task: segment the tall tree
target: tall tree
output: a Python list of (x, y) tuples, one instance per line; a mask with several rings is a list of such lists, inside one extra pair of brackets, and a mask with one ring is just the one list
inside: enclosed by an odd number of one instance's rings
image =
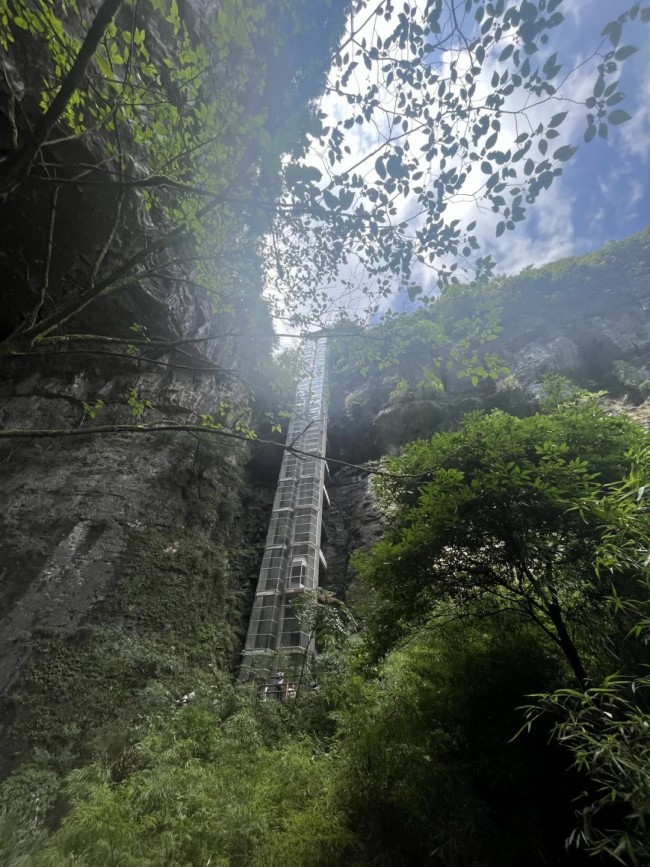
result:
[(531, 731), (541, 717), (555, 721), (553, 733), (559, 742), (573, 754), (576, 767), (590, 776), (596, 786), (591, 793), (585, 792), (580, 803), (580, 826), (573, 831), (570, 842), (583, 847), (593, 855), (607, 854), (621, 863), (650, 864), (650, 842), (648, 836), (650, 813), (650, 678), (647, 665), (647, 648), (650, 638), (650, 558), (648, 554), (648, 540), (650, 536), (650, 516), (647, 505), (647, 483), (650, 472), (650, 449), (647, 445), (631, 454), (631, 470), (623, 481), (613, 487), (607, 499), (607, 531), (597, 561), (600, 569), (613, 576), (630, 573), (638, 580), (621, 591), (614, 588), (610, 602), (611, 622), (623, 617), (630, 624), (624, 642), (619, 642), (613, 670), (586, 691), (564, 688), (548, 694), (534, 696), (537, 703), (528, 707), (526, 729)]
[(393, 515), (390, 535), (369, 554), (357, 560), (362, 577), (378, 595), (372, 622), (377, 633), (385, 636), (384, 645), (414, 628), (451, 617), (484, 616), (504, 612), (531, 620), (560, 648), (582, 688), (588, 685), (590, 660), (596, 658), (610, 580), (597, 569), (596, 556), (605, 534), (602, 501), (609, 483), (622, 478), (629, 467), (629, 449), (646, 438), (643, 431), (626, 418), (608, 416), (591, 397), (584, 397), (575, 405), (562, 405), (549, 414), (519, 419), (498, 411), (467, 416), (460, 430), (407, 446), (400, 458), (388, 458), (387, 467), (397, 473), (412, 474), (412, 480), (384, 478), (377, 485), (384, 508)]

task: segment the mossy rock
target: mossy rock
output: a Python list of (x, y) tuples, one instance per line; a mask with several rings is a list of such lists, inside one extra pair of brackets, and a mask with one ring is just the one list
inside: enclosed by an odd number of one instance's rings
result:
[(133, 531), (122, 564), (122, 574), (108, 599), (94, 607), (90, 621), (74, 629), (43, 628), (34, 631), (23, 638), (30, 654), (13, 689), (5, 713), (3, 740), (6, 744), (5, 772), (12, 769), (35, 748), (45, 750), (51, 757), (49, 768), (63, 773), (80, 762), (102, 757), (111, 762), (136, 740), (144, 722), (173, 707), (175, 700), (201, 683), (207, 682), (229, 670), (237, 637), (235, 632), (240, 618), (237, 570), (231, 567), (225, 546), (181, 528)]

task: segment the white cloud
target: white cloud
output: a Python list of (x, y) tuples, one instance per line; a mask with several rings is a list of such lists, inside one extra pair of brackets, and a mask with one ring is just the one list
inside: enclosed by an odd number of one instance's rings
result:
[[(535, 205), (533, 216), (527, 232), (506, 233), (494, 242), (488, 242), (487, 246), (492, 249), (500, 273), (514, 274), (531, 265), (538, 266), (574, 254), (581, 244), (575, 233), (574, 222), (574, 214), (575, 198), (564, 189), (564, 185), (560, 179)], [(534, 227), (534, 235), (530, 230)]]
[[(598, 227), (599, 231), (589, 236), (576, 230), (577, 209), (584, 207), (564, 175), (556, 179), (550, 190), (544, 191), (533, 205), (528, 205), (527, 222), (517, 224), (515, 232), (506, 231), (499, 239), (495, 237), (496, 224), (502, 218), (483, 208), (482, 214), (474, 201), (486, 181), (475, 162), (463, 189), (450, 200), (445, 217), (447, 223), (457, 218), (464, 225), (477, 218), (476, 235), (481, 246), (481, 255), (491, 252), (500, 273), (513, 273), (531, 264), (537, 265), (590, 249), (601, 237), (612, 214), (611, 201), (617, 199), (619, 209), (622, 195), (630, 212), (644, 195), (643, 181), (626, 170), (617, 180), (611, 174), (600, 189), (607, 206), (596, 203), (591, 218), (581, 215), (580, 224)], [(563, 144), (581, 142), (585, 121), (582, 103), (592, 92), (598, 59), (586, 60), (587, 54), (599, 40), (598, 34), (606, 22), (617, 15), (627, 4), (626, 0), (609, 0), (601, 5), (593, 0), (568, 0), (563, 7), (567, 20), (557, 42), (535, 56), (535, 62), (541, 66), (547, 56), (556, 51), (577, 69), (549, 101), (537, 100), (529, 94), (513, 93), (500, 116), (501, 128), (495, 150), (516, 150), (515, 139), (522, 130), (530, 132), (540, 123), (546, 125), (551, 115), (568, 109), (568, 116), (559, 128), (560, 137), (550, 142), (549, 155)], [(650, 124), (650, 67), (638, 98), (640, 104), (633, 121), (615, 129), (625, 155), (647, 161)], [(345, 142), (352, 150), (344, 165), (336, 165), (334, 171), (339, 174), (372, 153), (388, 136), (386, 117), (375, 126), (368, 124), (355, 125), (346, 134)], [(498, 65), (496, 58), (506, 45), (503, 40), (487, 57), (475, 96), (477, 102), (492, 92), (491, 77)], [(354, 115), (356, 108), (331, 93), (322, 100), (322, 108), (334, 122)], [(342, 270), (340, 284), (326, 288), (331, 298), (342, 293), (349, 309), (356, 310), (366, 307), (360, 292), (358, 298), (342, 287), (342, 280), (356, 276), (354, 265)], [(369, 82), (368, 72), (361, 62), (350, 79), (349, 91), (365, 90)], [(319, 166), (327, 178), (331, 171), (328, 160), (314, 149), (307, 158), (308, 163)], [(433, 289), (436, 277), (427, 269), (419, 266), (416, 277), (426, 288)], [(397, 202), (399, 220), (412, 214), (413, 200)], [(374, 172), (374, 156), (361, 171), (370, 179)], [(450, 56), (436, 56), (436, 63), (449, 63)], [(530, 155), (540, 159), (536, 141)], [(416, 153), (421, 142), (413, 141), (411, 153)], [(435, 177), (438, 166), (425, 167)], [(599, 188), (596, 176), (590, 194)], [(569, 174), (573, 160), (564, 166)], [(363, 283), (365, 273), (360, 273), (358, 282)], [(559, 77), (568, 72), (568, 64)], [(381, 306), (390, 307), (390, 299)]]
[(570, 4), (565, 4), (566, 8), (564, 9), (574, 21), (576, 25), (580, 25), (582, 22), (584, 14), (587, 9), (593, 2), (593, 0), (571, 0)]
[(620, 132), (623, 152), (628, 155), (644, 163), (648, 162), (650, 151), (650, 63), (646, 67), (644, 77), (637, 91), (637, 105), (631, 120), (621, 127)]

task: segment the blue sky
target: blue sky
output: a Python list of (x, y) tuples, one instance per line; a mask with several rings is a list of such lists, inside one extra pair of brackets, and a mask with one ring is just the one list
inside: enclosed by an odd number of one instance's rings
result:
[[(566, 166), (564, 174), (542, 200), (530, 210), (530, 219), (518, 228), (518, 234), (528, 241), (536, 255), (527, 264), (538, 264), (565, 255), (582, 253), (596, 249), (608, 241), (624, 238), (646, 226), (650, 221), (650, 25), (633, 23), (625, 41), (636, 45), (640, 50), (626, 62), (620, 84), (628, 99), (621, 104), (634, 118), (619, 127), (612, 127), (607, 141), (597, 137), (587, 145), (583, 143), (574, 157)], [(608, 0), (565, 0), (564, 7), (573, 10), (557, 33), (558, 39), (554, 47), (561, 54), (577, 60), (582, 53), (597, 42), (604, 21), (621, 11), (629, 4)], [(513, 271), (527, 257), (521, 248), (516, 257), (497, 256), (505, 266), (502, 270)]]
[[(578, 145), (577, 153), (563, 165), (564, 173), (527, 208), (527, 219), (496, 239), (495, 228), (501, 218), (487, 209), (477, 210), (474, 198), (476, 173), (470, 176), (465, 190), (450, 202), (445, 216), (448, 222), (456, 218), (464, 225), (477, 219), (475, 234), (481, 246), (481, 256), (489, 252), (496, 263), (496, 273), (517, 273), (526, 267), (592, 251), (611, 240), (621, 239), (645, 227), (650, 221), (650, 24), (637, 20), (626, 25), (620, 45), (634, 44), (639, 50), (624, 62), (620, 85), (627, 98), (615, 108), (626, 110), (633, 118), (625, 124), (610, 127), (607, 141), (597, 137), (588, 144), (582, 142), (585, 124), (583, 101), (592, 93), (598, 60), (588, 59), (601, 43), (603, 26), (630, 7), (634, 0), (565, 0), (559, 7), (566, 20), (552, 31), (549, 43), (536, 58), (540, 64), (555, 51), (564, 68), (553, 82), (558, 88), (557, 97), (530, 105), (526, 93), (515, 93), (507, 107), (511, 113), (502, 114), (498, 148), (504, 151), (513, 146), (523, 116), (513, 117), (524, 105), (531, 127), (546, 122), (558, 111), (569, 110), (555, 143)], [(372, 175), (376, 148), (387, 136), (381, 125), (354, 125), (344, 142), (351, 146), (348, 165), (355, 166), (370, 154), (373, 160), (363, 166), (366, 178)], [(352, 313), (367, 309), (367, 300), (363, 296), (364, 271), (360, 269), (359, 292), (341, 290), (341, 277), (323, 287), (332, 300), (332, 316), (342, 306)], [(321, 102), (327, 116), (341, 124), (358, 110), (331, 92)], [(503, 40), (486, 59), (477, 98), (490, 93), (492, 72), (499, 68), (498, 54), (503, 50)], [(436, 272), (418, 265), (413, 280), (429, 293), (436, 293)], [(307, 164), (317, 167), (327, 179), (330, 165), (316, 146), (307, 155)], [(347, 90), (353, 90), (355, 82), (365, 92), (376, 71), (367, 72), (361, 63)], [(380, 310), (405, 308), (409, 304), (396, 285), (396, 294), (389, 300), (380, 300)], [(407, 219), (414, 210), (412, 200), (402, 200), (398, 219)], [(339, 272), (354, 283), (359, 271), (349, 259), (347, 269)], [(381, 30), (382, 22), (373, 20), (370, 26)], [(565, 83), (561, 83), (566, 72), (575, 68)], [(443, 64), (449, 62), (444, 53), (437, 60)], [(365, 31), (357, 29), (354, 33), (358, 40)], [(367, 32), (371, 41), (376, 36), (377, 30)], [(413, 0), (423, 9), (425, 0)], [(470, 279), (470, 270), (459, 278)]]
[[(562, 132), (570, 143), (579, 145), (577, 153), (564, 167), (564, 173), (528, 210), (527, 220), (497, 240), (494, 236), (494, 221), (480, 221), (477, 230), (483, 249), (490, 252), (497, 264), (496, 273), (515, 273), (530, 265), (539, 265), (565, 257), (593, 251), (609, 241), (623, 238), (645, 227), (650, 220), (650, 25), (638, 20), (627, 25), (621, 44), (634, 44), (639, 50), (622, 65), (621, 88), (627, 98), (618, 106), (632, 115), (632, 120), (610, 128), (606, 141), (597, 136), (588, 144), (583, 142), (584, 120), (568, 118)], [(626, 0), (565, 0), (560, 7), (565, 16), (563, 24), (554, 30), (548, 49), (566, 61), (565, 69), (578, 64), (599, 45), (603, 26), (632, 5)], [(576, 73), (559, 92), (566, 97), (590, 95), (593, 70), (587, 65)], [(558, 108), (551, 102), (539, 115), (548, 119)]]

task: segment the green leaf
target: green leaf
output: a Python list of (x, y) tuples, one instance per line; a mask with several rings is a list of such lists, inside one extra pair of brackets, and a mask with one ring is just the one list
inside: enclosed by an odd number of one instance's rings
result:
[(407, 290), (407, 294), (410, 301), (414, 301), (417, 296), (423, 292), (422, 288), (418, 286), (409, 286)]
[(354, 191), (350, 189), (342, 188), (339, 194), (339, 201), (341, 209), (344, 210), (351, 206), (354, 200)]
[(556, 114), (552, 116), (549, 122), (549, 127), (556, 127), (560, 125), (564, 120), (569, 112), (565, 112), (561, 112)]
[(626, 111), (621, 109), (617, 109), (609, 114), (608, 118), (609, 122), (613, 125), (619, 125), (631, 119), (631, 117)]
[(615, 60), (622, 61), (626, 59), (638, 51), (637, 47), (632, 45), (621, 46), (621, 47), (617, 49), (614, 55)]
[(611, 95), (606, 101), (607, 106), (613, 106), (617, 104), (625, 98), (624, 94), (620, 92), (616, 92)]
[(607, 26), (608, 28), (608, 34), (611, 44), (615, 47), (617, 46), (620, 39), (622, 30), (622, 26), (620, 22), (616, 21), (611, 23)]
[(388, 159), (386, 163), (386, 169), (391, 178), (400, 178), (407, 177), (408, 172), (404, 166), (401, 159), (397, 154), (393, 154)]
[(286, 182), (289, 187), (293, 187), (299, 184), (304, 183), (318, 182), (322, 179), (322, 174), (317, 168), (309, 166), (290, 164), (285, 171), (285, 176)]
[(549, 57), (544, 64), (543, 69), (544, 74), (548, 77), (552, 77), (554, 71), (556, 67), (557, 53), (555, 53)]
[(553, 158), (559, 161), (566, 161), (570, 159), (576, 152), (578, 148), (569, 145), (565, 145), (556, 150), (553, 155)]

